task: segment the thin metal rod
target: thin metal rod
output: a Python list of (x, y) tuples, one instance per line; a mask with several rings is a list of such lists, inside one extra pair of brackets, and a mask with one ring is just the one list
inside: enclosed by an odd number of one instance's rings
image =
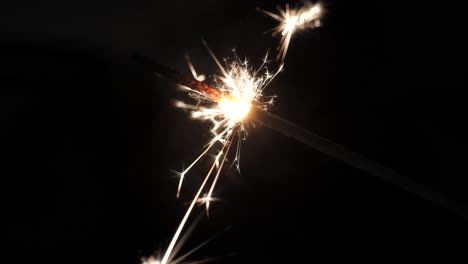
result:
[(170, 80), (187, 87), (209, 95), (212, 97), (217, 98), (222, 97), (223, 93), (222, 91), (204, 82), (199, 81), (189, 75), (182, 74), (179, 72), (167, 66), (160, 64), (148, 57), (140, 54), (134, 53), (133, 58), (139, 63), (146, 67)]
[(277, 131), (302, 143), (347, 164), (354, 167), (362, 170), (376, 177), (430, 202), (466, 219), (468, 219), (468, 208), (453, 201), (419, 184), (408, 178), (401, 175), (390, 168), (369, 159), (357, 153), (347, 149), (342, 146), (303, 128), (269, 112), (256, 108), (251, 110), (249, 117), (265, 126)]

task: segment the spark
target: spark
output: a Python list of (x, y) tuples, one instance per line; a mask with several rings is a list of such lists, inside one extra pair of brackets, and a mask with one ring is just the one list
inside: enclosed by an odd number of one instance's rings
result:
[[(237, 169), (240, 158), (240, 140), (245, 139), (247, 118), (252, 108), (257, 107), (266, 110), (273, 102), (273, 97), (263, 97), (263, 91), (282, 69), (282, 64), (275, 73), (270, 73), (265, 65), (268, 60), (268, 53), (266, 54), (260, 67), (256, 70), (250, 65), (248, 60), (241, 60), (237, 55), (231, 60), (226, 59), (224, 66), (217, 58), (211, 49), (203, 42), (213, 60), (220, 70), (221, 75), (214, 75), (214, 87), (201, 82), (190, 60), (186, 57), (193, 76), (196, 81), (187, 80), (175, 73), (165, 73), (169, 75), (176, 75), (180, 83), (186, 84), (183, 88), (196, 103), (194, 104), (177, 101), (175, 106), (190, 111), (190, 116), (194, 119), (211, 122), (212, 126), (209, 132), (213, 135), (202, 151), (188, 167), (178, 174), (180, 178), (176, 195), (178, 199), (186, 174), (204, 157), (208, 157), (211, 152), (218, 152), (214, 156), (211, 167), (193, 198), (170, 243), (163, 257), (159, 263), (147, 263), (150, 264), (173, 264), (172, 260), (178, 240), (190, 217), (196, 204), (205, 205), (205, 209), (208, 216), (211, 203), (219, 200), (213, 194), (226, 161), (234, 139), (238, 137), (237, 149), (233, 163), (237, 163)], [(221, 149), (217, 151), (214, 148), (220, 144)]]
[(284, 9), (281, 7), (277, 7), (278, 14), (258, 8), (257, 9), (280, 23), (278, 26), (272, 29), (272, 35), (275, 36), (281, 32), (281, 38), (278, 50), (277, 59), (284, 63), (291, 39), (294, 33), (299, 29), (315, 28), (320, 26), (320, 19), (322, 12), (322, 8), (320, 4), (313, 4), (309, 4), (305, 5), (300, 8), (290, 8), (289, 4), (286, 4)]
[(206, 77), (205, 75), (198, 75), (194, 67), (188, 54), (186, 54), (185, 57), (190, 70), (194, 78), (198, 81), (203, 81), (207, 78)]

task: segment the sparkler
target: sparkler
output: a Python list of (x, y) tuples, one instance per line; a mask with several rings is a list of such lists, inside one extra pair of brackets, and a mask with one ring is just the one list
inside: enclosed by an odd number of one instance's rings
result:
[(313, 5), (309, 3), (300, 8), (290, 8), (289, 4), (286, 4), (284, 9), (278, 6), (277, 9), (280, 13), (278, 14), (258, 8), (257, 9), (280, 23), (278, 26), (272, 29), (272, 35), (275, 36), (281, 32), (281, 39), (278, 48), (279, 51), (277, 55), (277, 59), (284, 63), (291, 39), (294, 33), (299, 29), (315, 28), (320, 26), (320, 19), (322, 12), (322, 7), (318, 4)]
[[(180, 193), (185, 176), (199, 161), (214, 149), (217, 144), (222, 146), (214, 158), (211, 167), (193, 198), (168, 247), (161, 261), (153, 258), (144, 260), (143, 264), (176, 264), (185, 259), (187, 254), (173, 261), (174, 256), (180, 248), (179, 239), (196, 204), (205, 205), (206, 213), (209, 213), (210, 203), (217, 200), (213, 195), (214, 190), (236, 135), (238, 140), (234, 162), (239, 170), (240, 141), (245, 138), (246, 131), (245, 126), (248, 121), (255, 121), (295, 139), (321, 152), (368, 173), (448, 210), (464, 218), (468, 218), (468, 209), (448, 199), (401, 175), (389, 168), (343, 147), (266, 111), (273, 102), (273, 97), (266, 97), (261, 93), (282, 69), (292, 36), (299, 29), (314, 28), (320, 26), (321, 6), (317, 4), (305, 6), (298, 9), (291, 9), (287, 3), (284, 9), (278, 7), (279, 14), (263, 10), (259, 10), (281, 23), (273, 29), (273, 35), (282, 34), (278, 50), (277, 60), (280, 60), (280, 65), (275, 73), (271, 74), (264, 67), (268, 57), (267, 53), (261, 66), (256, 70), (249, 66), (248, 60), (242, 61), (237, 57), (223, 66), (211, 50), (207, 47), (208, 51), (222, 74), (215, 76), (215, 85), (210, 85), (204, 82), (206, 76), (197, 74), (193, 65), (187, 56), (188, 64), (193, 76), (189, 77), (140, 55), (135, 55), (136, 59), (158, 73), (180, 84), (197, 103), (192, 105), (181, 101), (176, 102), (177, 107), (189, 110), (192, 118), (212, 122), (211, 132), (213, 136), (199, 156), (184, 170), (178, 173), (180, 177), (176, 197), (180, 198)], [(188, 253), (200, 248), (203, 244)], [(186, 240), (185, 236), (180, 240)]]
[[(381, 179), (410, 193), (424, 199), (453, 213), (464, 218), (468, 219), (468, 209), (463, 205), (449, 199), (440, 194), (429, 189), (422, 185), (417, 183), (410, 179), (401, 175), (390, 168), (369, 159), (340, 145), (298, 126), (261, 108), (252, 106), (248, 115), (244, 121), (249, 120), (255, 121), (265, 126), (277, 131), (336, 159), (340, 160), (349, 165), (364, 171), (371, 175)], [(160, 66), (150, 67), (156, 71), (161, 70)], [(161, 73), (166, 76), (170, 76), (162, 71)]]

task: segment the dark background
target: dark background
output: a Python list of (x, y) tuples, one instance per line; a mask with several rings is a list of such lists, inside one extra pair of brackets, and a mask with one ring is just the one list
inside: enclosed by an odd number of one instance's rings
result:
[[(15, 2), (15, 6), (1, 9), (1, 130), (1, 187), (2, 237), (5, 253), (0, 255), (1, 263), (138, 263), (139, 259), (167, 246), (208, 163), (204, 162), (189, 175), (181, 200), (175, 200), (176, 181), (171, 170), (179, 170), (196, 156), (208, 138), (207, 125), (187, 118), (187, 114), (173, 106), (172, 99), (184, 97), (172, 83), (156, 76), (131, 59), (132, 51), (145, 54), (182, 71), (188, 72), (184, 59), (187, 51), (200, 72), (211, 73), (217, 70), (201, 43), (202, 36), (219, 57), (232, 56), (232, 48), (256, 64), (267, 49), (273, 51), (279, 40), (263, 33), (276, 24), (254, 9), (259, 6), (272, 11), (281, 1), (72, 1)], [(450, 69), (459, 58), (463, 45), (453, 40), (441, 22), (441, 4), (428, 1), (334, 1), (323, 1), (325, 12), (321, 28), (295, 34), (286, 61), (286, 68), (269, 87), (266, 93), (279, 95), (272, 112), (391, 167), (402, 174), (461, 203), (468, 204), (466, 172), (453, 120), (463, 122), (451, 88), (462, 89), (463, 71)], [(223, 200), (213, 206), (210, 219), (202, 221), (184, 247), (184, 252), (212, 236), (220, 234), (214, 241), (190, 258), (196, 260), (208, 256), (220, 256), (219, 263), (325, 263), (337, 260), (383, 263), (409, 261), (416, 263), (437, 259), (444, 264), (466, 258), (468, 228), (465, 220), (369, 175), (319, 153), (272, 130), (259, 126), (249, 129), (249, 138), (243, 143), (240, 174), (233, 170), (224, 172), (217, 193)], [(445, 4), (445, 10), (456, 8)]]

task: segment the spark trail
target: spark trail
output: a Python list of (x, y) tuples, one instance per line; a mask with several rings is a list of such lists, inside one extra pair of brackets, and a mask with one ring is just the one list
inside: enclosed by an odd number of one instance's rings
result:
[(259, 8), (256, 9), (279, 22), (279, 25), (271, 30), (273, 37), (281, 33), (281, 38), (278, 50), (277, 59), (284, 63), (291, 39), (294, 33), (298, 30), (315, 28), (320, 26), (320, 19), (322, 12), (322, 7), (318, 4), (313, 5), (309, 3), (299, 8), (291, 8), (287, 3), (284, 9), (278, 6), (277, 9), (279, 13), (278, 14)]
[[(202, 218), (204, 214), (200, 213), (195, 219), (192, 223), (187, 229), (176, 244), (169, 259), (171, 264), (197, 264), (206, 263), (219, 258), (215, 257), (207, 258), (200, 260), (186, 262), (185, 260), (197, 251), (215, 239), (216, 235), (211, 237), (185, 253), (181, 256), (175, 259), (174, 258), (178, 253), (182, 247), (194, 230), (196, 226)], [(141, 260), (141, 264), (161, 264), (161, 255), (157, 256), (143, 257)]]

